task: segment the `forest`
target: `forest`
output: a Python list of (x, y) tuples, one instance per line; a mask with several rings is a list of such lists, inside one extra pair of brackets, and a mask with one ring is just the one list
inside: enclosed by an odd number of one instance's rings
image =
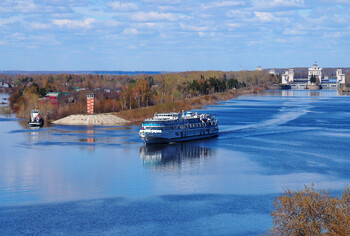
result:
[[(279, 83), (279, 77), (264, 71), (248, 71), (232, 72), (210, 71), (168, 73), (152, 75), (143, 74), (135, 75), (109, 75), (87, 74), (42, 74), (0, 75), (0, 80), (12, 83), (10, 102), (11, 107), (18, 117), (28, 117), (32, 108), (37, 105), (44, 116), (50, 120), (55, 120), (73, 114), (86, 114), (86, 95), (93, 93), (95, 97), (95, 113), (119, 112), (118, 114), (130, 119), (136, 115), (134, 110), (139, 110), (146, 107), (156, 107), (158, 112), (180, 111), (185, 101), (185, 109), (191, 109), (193, 105), (203, 105), (224, 99), (228, 99), (238, 95), (242, 91), (252, 91), (257, 88), (264, 88), (273, 84)], [(55, 92), (60, 94), (55, 103), (45, 97), (48, 92)], [(139, 116), (150, 115), (142, 112)]]

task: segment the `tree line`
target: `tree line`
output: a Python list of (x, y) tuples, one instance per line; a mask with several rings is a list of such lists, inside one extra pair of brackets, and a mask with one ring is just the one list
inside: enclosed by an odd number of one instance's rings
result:
[[(60, 118), (72, 114), (86, 113), (86, 95), (89, 93), (95, 93), (95, 110), (97, 113), (110, 112), (116, 112), (179, 101), (189, 98), (205, 95), (223, 92), (234, 89), (258, 87), (263, 87), (278, 82), (278, 77), (264, 72), (249, 71), (235, 72), (207, 71), (171, 73), (153, 75), (108, 75), (86, 74), (68, 74), (52, 75), (48, 74), (40, 75), (6, 75), (6, 79), (12, 81), (14, 86), (11, 90), (11, 96), (10, 101), (12, 109), (21, 117), (27, 117), (31, 108), (36, 104), (54, 119)], [(63, 95), (58, 98), (58, 107), (51, 104), (42, 102), (47, 92), (59, 92)]]

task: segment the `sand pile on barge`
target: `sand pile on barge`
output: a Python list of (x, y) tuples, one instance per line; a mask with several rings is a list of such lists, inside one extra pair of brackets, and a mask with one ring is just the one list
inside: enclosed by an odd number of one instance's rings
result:
[(130, 122), (126, 120), (114, 115), (108, 114), (95, 114), (93, 115), (71, 115), (61, 119), (54, 121), (53, 124), (66, 125), (88, 125), (86, 126), (93, 125), (111, 126), (116, 125), (124, 125)]

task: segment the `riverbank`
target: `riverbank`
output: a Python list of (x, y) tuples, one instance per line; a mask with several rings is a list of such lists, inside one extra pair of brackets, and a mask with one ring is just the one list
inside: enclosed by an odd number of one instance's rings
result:
[(218, 102), (227, 100), (238, 97), (243, 95), (257, 93), (264, 90), (263, 88), (259, 87), (254, 87), (256, 88), (233, 89), (226, 92), (216, 93), (209, 95), (201, 96), (190, 98), (185, 99), (181, 101), (165, 103), (152, 106), (139, 108), (113, 113), (117, 116), (129, 121), (138, 123), (149, 117), (153, 117), (154, 113), (182, 112), (182, 110), (186, 111), (200, 108), (207, 105), (212, 105)]
[(119, 112), (111, 113), (88, 115), (71, 115), (58, 120), (52, 122), (53, 124), (62, 125), (100, 125), (104, 126), (123, 125), (130, 123), (130, 122), (137, 123), (141, 122), (147, 118), (152, 117), (156, 113), (181, 112), (182, 110), (186, 111), (200, 108), (206, 105), (211, 105), (216, 103), (222, 101), (228, 100), (242, 95), (256, 93), (263, 90), (263, 88), (252, 88), (250, 89), (235, 89), (220, 93), (216, 93), (209, 95), (195, 97), (182, 100), (183, 101), (172, 102), (145, 107), (133, 109), (128, 110)]
[(71, 115), (61, 119), (52, 122), (53, 124), (62, 125), (88, 125), (86, 126), (93, 125), (109, 126), (120, 125), (124, 125), (130, 123), (130, 121), (121, 118), (112, 114), (93, 114), (89, 115)]

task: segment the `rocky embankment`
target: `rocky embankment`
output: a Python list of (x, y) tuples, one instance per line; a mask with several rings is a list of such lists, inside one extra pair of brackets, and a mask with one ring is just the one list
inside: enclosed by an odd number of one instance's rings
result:
[(107, 126), (120, 125), (124, 125), (130, 122), (117, 116), (109, 114), (94, 114), (92, 115), (71, 115), (61, 119), (52, 122), (53, 124), (64, 125), (96, 125)]

